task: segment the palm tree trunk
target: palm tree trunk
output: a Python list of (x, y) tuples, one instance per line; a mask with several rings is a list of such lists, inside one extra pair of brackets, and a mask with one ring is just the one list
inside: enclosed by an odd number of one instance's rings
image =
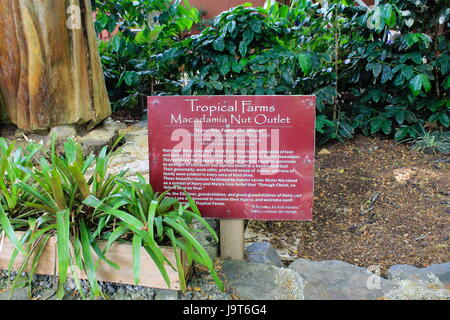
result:
[(56, 126), (71, 124), (87, 124), (92, 127), (110, 115), (111, 110), (103, 75), (92, 18), (90, 0), (0, 0), (0, 113), (0, 122), (6, 115), (13, 124), (26, 131), (47, 130)]

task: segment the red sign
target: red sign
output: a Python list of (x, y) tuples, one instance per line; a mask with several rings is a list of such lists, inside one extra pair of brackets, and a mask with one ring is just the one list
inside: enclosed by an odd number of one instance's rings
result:
[(156, 192), (174, 188), (170, 195), (184, 199), (183, 192), (177, 186), (185, 188), (197, 202), (204, 217), (261, 220), (312, 220), (315, 140), (315, 97), (310, 96), (166, 96), (148, 98), (150, 169), (150, 181)]

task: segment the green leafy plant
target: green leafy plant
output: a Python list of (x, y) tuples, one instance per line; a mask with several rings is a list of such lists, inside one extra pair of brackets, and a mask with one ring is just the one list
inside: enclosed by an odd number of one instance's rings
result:
[(140, 98), (144, 95), (150, 95), (158, 88), (158, 77), (157, 66), (151, 56), (166, 49), (183, 38), (185, 33), (189, 32), (193, 25), (199, 21), (199, 13), (197, 9), (190, 6), (189, 1), (149, 0), (142, 1), (116, 0), (92, 0), (93, 9), (97, 12), (95, 25), (98, 33), (104, 30), (111, 32), (117, 31), (109, 41), (100, 41), (99, 48), (107, 87), (114, 112), (123, 108), (135, 108), (140, 106)]
[[(202, 94), (222, 95), (311, 94), (317, 96), (317, 127), (319, 143), (353, 137), (355, 133), (388, 135), (399, 141), (416, 135), (415, 127), (424, 121), (433, 123), (442, 129), (450, 126), (449, 100), (450, 68), (448, 29), (450, 11), (443, 0), (385, 0), (371, 8), (356, 6), (353, 0), (333, 0), (324, 5), (307, 0), (293, 0), (289, 6), (274, 1), (267, 4), (265, 8), (253, 8), (246, 4), (223, 12), (199, 34), (185, 38), (187, 32), (198, 19), (198, 12), (186, 4), (181, 6), (179, 0), (170, 5), (164, 2), (142, 1), (137, 4), (124, 3), (114, 8), (109, 1), (98, 1), (99, 18), (98, 23), (99, 29), (107, 27), (111, 18), (123, 22), (125, 29), (111, 41), (100, 44), (109, 91), (117, 107), (138, 105), (141, 94), (153, 95)], [(152, 16), (156, 24), (146, 24), (147, 12), (161, 12)], [(138, 32), (125, 32), (137, 25), (146, 27)]]
[(411, 146), (411, 149), (428, 154), (432, 154), (441, 153), (446, 155), (450, 154), (450, 132), (430, 131), (426, 130), (423, 126), (419, 126), (419, 130), (416, 130), (416, 136), (413, 138), (406, 139), (401, 142), (409, 142)]
[(16, 182), (20, 181), (27, 182), (31, 176), (25, 172), (20, 170), (19, 166), (25, 167), (29, 167), (33, 165), (33, 157), (41, 150), (41, 145), (30, 143), (24, 148), (15, 148), (15, 143), (9, 144), (7, 142), (4, 138), (0, 138), (0, 204), (4, 205), (10, 214), (18, 219), (24, 218), (23, 214), (23, 208), (19, 205), (26, 201), (27, 195), (21, 189), (17, 187)]
[(323, 143), (331, 139), (351, 138), (357, 132), (367, 135), (382, 133), (399, 140), (416, 135), (414, 127), (424, 121), (432, 122), (444, 129), (449, 127), (449, 44), (446, 36), (450, 11), (444, 1), (436, 0), (405, 1), (397, 0), (385, 0), (373, 9), (354, 5), (354, 1), (336, 0), (327, 2), (327, 7), (305, 0), (293, 2), (288, 6), (274, 2), (265, 8), (238, 6), (219, 15), (211, 26), (200, 33), (176, 44), (156, 57), (161, 77), (173, 86), (168, 94), (311, 94), (316, 95), (318, 116), (317, 125), (319, 142)]
[[(188, 224), (194, 219), (206, 225), (192, 199), (187, 193), (188, 204), (182, 206), (178, 200), (166, 198), (167, 192), (156, 195), (142, 177), (136, 182), (125, 179), (126, 170), (114, 175), (108, 174), (108, 164), (111, 155), (105, 146), (97, 156), (92, 155), (84, 157), (80, 145), (70, 139), (64, 145), (63, 154), (57, 154), (54, 140), (49, 157), (42, 156), (35, 165), (31, 157), (36, 148), (31, 145), (26, 149), (32, 151), (25, 157), (15, 156), (14, 148), (1, 141), (1, 168), (10, 167), (7, 175), (3, 177), (2, 186), (6, 188), (5, 194), (14, 188), (21, 191), (20, 200), (11, 211), (3, 195), (0, 207), (0, 229), (16, 247), (10, 261), (10, 270), (19, 252), (25, 256), (25, 261), (17, 271), (19, 276), (30, 264), (29, 279), (30, 283), (43, 251), (51, 236), (56, 238), (58, 257), (56, 269), (59, 275), (57, 298), (62, 298), (64, 294), (64, 285), (70, 275), (75, 281), (75, 286), (85, 299), (78, 275), (80, 271), (87, 274), (91, 297), (103, 296), (97, 281), (96, 274), (97, 266), (93, 252), (98, 258), (98, 262), (106, 263), (117, 270), (121, 267), (107, 258), (108, 251), (113, 243), (125, 237), (132, 242), (135, 279), (139, 284), (140, 256), (140, 249), (142, 245), (155, 262), (170, 287), (170, 283), (165, 269), (166, 265), (178, 271), (183, 290), (186, 290), (184, 268), (178, 248), (187, 253), (189, 262), (195, 261), (207, 267), (219, 286), (223, 286), (214, 269), (212, 261), (194, 237), (194, 230)], [(176, 254), (176, 266), (163, 256), (160, 247), (161, 243), (172, 245)], [(107, 241), (106, 248), (102, 250), (97, 243), (101, 240)], [(16, 277), (12, 285), (13, 290), (18, 284), (20, 277)], [(217, 238), (213, 230), (209, 228), (213, 236)], [(17, 172), (13, 177), (9, 172)], [(13, 183), (8, 181), (14, 177)]]
[[(41, 253), (50, 237), (57, 236), (58, 264), (57, 268), (59, 277), (57, 297), (62, 298), (64, 294), (64, 287), (70, 270), (74, 276), (78, 288), (81, 292), (74, 266), (86, 272), (93, 295), (100, 297), (101, 293), (95, 277), (95, 268), (91, 251), (91, 246), (100, 258), (112, 266), (119, 268), (102, 254), (96, 243), (97, 238), (92, 236), (89, 229), (103, 221), (92, 216), (92, 208), (83, 205), (83, 200), (92, 194), (103, 199), (114, 193), (117, 188), (114, 183), (115, 176), (107, 175), (108, 154), (105, 146), (97, 157), (92, 154), (86, 159), (83, 155), (81, 146), (70, 139), (64, 146), (64, 152), (61, 156), (56, 153), (55, 141), (53, 141), (50, 162), (44, 157), (40, 158), (38, 167), (27, 167), (20, 165), (16, 166), (30, 177), (29, 181), (19, 181), (14, 185), (30, 196), (29, 200), (22, 203), (22, 207), (32, 209), (34, 214), (28, 221), (28, 228), (22, 241), (26, 248), (25, 252), (26, 259), (19, 271), (23, 271), (36, 251)], [(30, 282), (33, 275), (40, 256), (36, 255), (33, 262), (33, 267), (30, 273)], [(13, 240), (14, 236), (9, 232), (8, 237)], [(118, 176), (123, 176), (126, 172), (121, 172)], [(15, 226), (15, 231), (22, 228)], [(91, 169), (91, 174), (87, 173), (88, 169)]]
[(125, 179), (117, 179), (116, 183), (122, 187), (120, 192), (105, 201), (100, 200), (93, 196), (86, 199), (84, 203), (97, 209), (99, 216), (113, 216), (120, 220), (119, 226), (110, 236), (105, 251), (105, 255), (111, 244), (128, 232), (133, 231), (132, 242), (136, 248), (133, 252), (133, 258), (135, 267), (134, 274), (136, 285), (139, 281), (140, 249), (142, 245), (153, 259), (167, 283), (170, 286), (169, 279), (164, 267), (164, 262), (171, 263), (163, 255), (157, 244), (166, 242), (171, 243), (175, 253), (176, 261), (176, 270), (178, 271), (182, 290), (186, 290), (185, 274), (179, 249), (186, 254), (189, 265), (194, 261), (208, 268), (219, 287), (223, 289), (223, 284), (215, 272), (213, 263), (206, 251), (195, 238), (191, 224), (193, 220), (200, 222), (212, 235), (218, 241), (216, 233), (202, 217), (193, 199), (185, 192), (188, 202), (183, 205), (177, 199), (166, 197), (169, 190), (160, 194), (153, 191), (142, 176), (138, 176), (139, 182), (129, 181)]
[(307, 78), (317, 69), (323, 59), (328, 59), (320, 54), (314, 54), (307, 49), (298, 47), (294, 52), (294, 43), (300, 39), (300, 34), (296, 34), (292, 29), (293, 25), (286, 17), (274, 16), (267, 9), (239, 6), (223, 13), (216, 18), (212, 26), (205, 29), (198, 35), (193, 36), (180, 43), (157, 57), (161, 70), (165, 70), (166, 78), (170, 81), (176, 80), (180, 73), (179, 66), (183, 66), (187, 76), (187, 83), (182, 78), (180, 83), (181, 93), (186, 94), (242, 94), (246, 95), (259, 94), (294, 94), (300, 92), (298, 75)]
[[(434, 0), (406, 1), (393, 0), (383, 2), (377, 7), (358, 13), (353, 21), (346, 26), (343, 32), (350, 32), (354, 35), (344, 47), (348, 60), (348, 66), (341, 75), (347, 83), (347, 90), (353, 97), (351, 105), (344, 105), (343, 110), (353, 110), (354, 115), (353, 126), (366, 134), (374, 134), (380, 132), (390, 135), (395, 135), (395, 139), (399, 141), (407, 137), (415, 137), (418, 131), (413, 128), (420, 122), (429, 121), (446, 128), (450, 125), (447, 79), (450, 71), (449, 44), (445, 34), (450, 12), (444, 1)], [(354, 33), (355, 27), (360, 29), (358, 36)]]

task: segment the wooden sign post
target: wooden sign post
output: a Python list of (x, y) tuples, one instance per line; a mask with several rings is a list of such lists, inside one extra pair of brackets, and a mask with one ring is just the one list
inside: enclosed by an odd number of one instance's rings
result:
[(223, 258), (238, 260), (244, 259), (244, 220), (302, 220), (307, 221), (312, 220), (315, 137), (315, 96), (165, 96), (167, 97), (148, 97), (150, 168), (150, 182), (156, 191), (172, 189), (171, 196), (184, 198), (183, 192), (174, 187), (181, 186), (191, 194), (204, 217), (221, 219), (221, 254)]
[(244, 260), (244, 220), (229, 220), (221, 219), (220, 222), (220, 254), (223, 259), (228, 260)]

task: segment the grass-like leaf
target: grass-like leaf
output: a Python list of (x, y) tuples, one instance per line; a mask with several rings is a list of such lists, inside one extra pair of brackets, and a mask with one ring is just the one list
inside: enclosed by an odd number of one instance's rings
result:
[(69, 210), (63, 210), (65, 211), (58, 212), (56, 220), (57, 224), (57, 238), (58, 260), (58, 264), (59, 280), (57, 294), (58, 298), (62, 299), (64, 295), (64, 285), (67, 280), (67, 272), (70, 262), (70, 254), (69, 247), (70, 249), (69, 218)]
[(88, 231), (86, 226), (83, 220), (80, 220), (80, 237), (82, 246), (82, 250), (84, 263), (85, 268), (92, 293), (97, 297), (101, 296), (101, 292), (96, 278), (96, 271), (91, 251), (91, 246), (90, 244)]
[(6, 235), (11, 242), (20, 252), (25, 254), (25, 250), (20, 242), (17, 238), (15, 233), (13, 227), (12, 227), (7, 215), (0, 203), (0, 224), (5, 232)]
[(136, 234), (133, 236), (132, 245), (133, 265), (134, 284), (138, 285), (140, 281), (141, 263), (141, 255), (142, 239), (143, 238)]

